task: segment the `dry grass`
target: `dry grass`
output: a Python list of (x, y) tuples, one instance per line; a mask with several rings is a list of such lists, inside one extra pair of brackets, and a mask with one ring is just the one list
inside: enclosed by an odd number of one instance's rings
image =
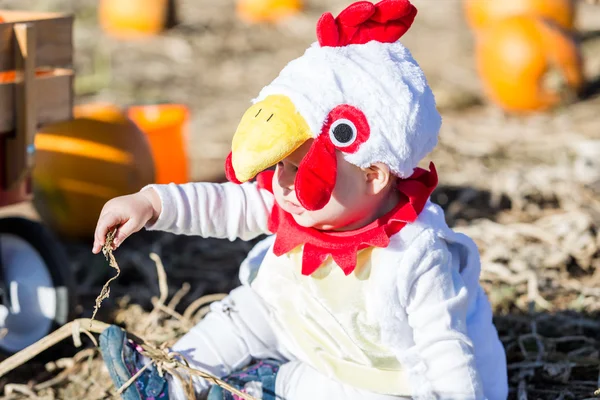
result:
[(113, 254), (113, 250), (112, 248), (116, 230), (112, 230), (106, 235), (106, 239), (105, 243), (102, 248), (102, 252), (106, 259), (109, 263), (110, 267), (116, 270), (116, 275), (112, 277), (104, 284), (100, 293), (96, 299), (93, 313), (91, 319), (92, 322), (101, 306), (102, 301), (110, 296), (110, 283), (118, 278), (121, 272), (117, 262)]
[[(40, 341), (0, 363), (0, 377), (5, 374), (21, 366), (42, 352), (68, 337), (72, 338), (74, 347), (82, 347), (81, 333), (89, 337), (94, 347), (81, 350), (72, 357), (64, 358), (45, 364), (45, 372), (52, 374), (51, 378), (28, 384), (7, 383), (4, 387), (4, 395), (1, 399), (53, 399), (60, 398), (95, 399), (116, 398), (128, 388), (146, 368), (152, 365), (162, 374), (168, 373), (180, 379), (189, 399), (194, 397), (193, 387), (190, 380), (190, 376), (198, 376), (226, 389), (243, 399), (253, 400), (252, 397), (232, 387), (225, 382), (209, 374), (190, 368), (185, 359), (178, 354), (169, 352), (169, 348), (179, 336), (186, 332), (206, 314), (210, 303), (222, 299), (225, 295), (211, 295), (200, 298), (187, 307), (183, 315), (174, 310), (184, 293), (189, 290), (185, 285), (166, 303), (169, 297), (166, 273), (161, 260), (155, 253), (149, 254), (156, 264), (160, 297), (151, 299), (155, 307), (148, 313), (122, 299), (119, 309), (115, 316), (115, 322), (123, 324), (131, 339), (142, 346), (144, 354), (152, 360), (120, 388), (113, 387), (98, 350), (98, 343), (93, 333), (99, 334), (109, 325), (90, 319), (79, 319), (69, 323)], [(111, 267), (121, 271), (112, 252), (111, 245), (112, 237), (110, 232), (104, 250)], [(104, 284), (101, 295), (96, 299), (107, 299), (110, 291), (108, 286), (119, 274)]]
[[(414, 0), (421, 12), (405, 41), (426, 72), (443, 112), (444, 122), (439, 147), (431, 157), (440, 171), (440, 186), (433, 199), (444, 207), (449, 224), (476, 239), (482, 254), (482, 282), (490, 298), (498, 328), (509, 359), (510, 399), (591, 399), (599, 385), (600, 309), (600, 99), (592, 89), (600, 87), (600, 40), (588, 40), (583, 45), (590, 90), (586, 99), (546, 114), (511, 118), (483, 104), (473, 70), (472, 39), (462, 20), (460, 0)], [(249, 101), (291, 59), (298, 56), (314, 38), (314, 23), (323, 10), (339, 11), (348, 0), (309, 0), (307, 13), (283, 25), (254, 27), (237, 23), (232, 14), (233, 0), (180, 0), (180, 25), (162, 37), (142, 42), (114, 42), (100, 35), (95, 19), (95, 0), (0, 0), (0, 6), (27, 8), (59, 8), (77, 12), (76, 44), (78, 76), (89, 76), (98, 65), (109, 70), (107, 78), (79, 81), (79, 100), (114, 100), (123, 104), (156, 100), (179, 101), (190, 105), (193, 115), (190, 154), (194, 179), (218, 179), (231, 135)], [(158, 349), (176, 341), (208, 311), (206, 304), (220, 296), (205, 298), (206, 293), (225, 293), (238, 284), (237, 267), (253, 243), (219, 241), (145, 233), (129, 239), (117, 253), (122, 274), (111, 286), (111, 297), (103, 302), (98, 319), (118, 324)], [(116, 396), (97, 350), (89, 342), (78, 354), (46, 364), (33, 360), (0, 381), (5, 387), (0, 399), (102, 399)], [(79, 283), (82, 314), (91, 315), (95, 298), (112, 272), (100, 258), (90, 256), (89, 244), (68, 243)], [(580, 14), (581, 27), (600, 30), (600, 7), (585, 6)], [(155, 266), (151, 254), (160, 254), (168, 282)]]
[[(531, 130), (526, 140), (486, 139), (487, 146), (473, 169), (463, 170), (460, 179), (470, 178), (468, 186), (445, 178), (433, 198), (444, 206), (449, 222), (458, 230), (474, 238), (482, 254), (482, 282), (490, 298), (495, 314), (495, 322), (507, 352), (512, 399), (576, 399), (593, 398), (599, 382), (600, 321), (597, 317), (600, 309), (600, 230), (599, 179), (582, 171), (589, 166), (586, 158), (597, 159), (592, 145), (597, 139), (589, 138), (583, 154), (576, 146), (568, 146), (555, 135), (553, 145), (547, 145), (544, 131)], [(219, 299), (220, 295), (189, 302), (183, 309), (180, 304), (192, 287), (184, 282), (169, 300), (165, 269), (155, 253), (150, 258), (157, 264), (158, 296), (152, 296), (150, 312), (121, 295), (110, 319), (159, 350), (173, 343), (204, 316), (209, 302)], [(2, 399), (19, 399), (30, 398), (99, 399), (114, 396), (117, 389), (112, 387), (97, 351), (89, 346), (73, 357), (50, 363), (25, 385), (6, 385)], [(440, 164), (448, 164), (447, 175), (462, 162), (472, 162), (471, 158), (460, 154), (455, 148), (467, 149), (475, 144), (471, 136), (456, 135), (452, 138), (453, 148), (443, 145), (433, 158)], [(537, 154), (538, 147), (525, 143), (545, 145), (545, 163)], [(485, 164), (489, 154), (495, 154), (493, 167)], [(530, 152), (530, 166), (523, 168), (526, 152)], [(573, 114), (590, 103), (573, 105)], [(487, 171), (487, 180), (481, 177), (479, 171)], [(216, 253), (212, 256), (226, 258), (226, 253)]]

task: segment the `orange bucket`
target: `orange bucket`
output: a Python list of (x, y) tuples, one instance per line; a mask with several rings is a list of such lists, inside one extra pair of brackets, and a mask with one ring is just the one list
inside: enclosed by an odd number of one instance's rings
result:
[(139, 105), (128, 107), (127, 115), (145, 134), (149, 141), (155, 164), (156, 174), (156, 183), (161, 184), (175, 183), (179, 184), (189, 182), (187, 150), (187, 127), (189, 119), (189, 109), (185, 105), (173, 104), (159, 104), (157, 105)]
[(125, 114), (118, 106), (107, 102), (97, 102), (95, 103), (90, 103), (75, 105), (73, 111), (73, 116), (76, 118), (83, 118), (92, 119), (100, 121), (112, 123), (117, 122), (122, 122), (127, 120), (127, 116)]

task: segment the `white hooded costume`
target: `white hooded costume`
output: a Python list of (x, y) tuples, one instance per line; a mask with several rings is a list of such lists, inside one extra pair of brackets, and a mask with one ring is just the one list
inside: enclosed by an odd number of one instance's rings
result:
[[(232, 322), (243, 346), (228, 346), (230, 333), (217, 331), (229, 325), (209, 315), (175, 347), (192, 357), (192, 364), (221, 376), (249, 361), (249, 357), (269, 356), (287, 360), (277, 378), (277, 393), (289, 399), (327, 399), (412, 397), (418, 399), (506, 399), (508, 392), (505, 352), (492, 322), (491, 306), (479, 283), (480, 265), (478, 249), (471, 239), (448, 228), (442, 210), (428, 200), (438, 178), (433, 167), (428, 172), (416, 166), (436, 145), (441, 121), (432, 92), (421, 70), (409, 52), (397, 39), (410, 27), (417, 11), (407, 0), (384, 0), (376, 5), (362, 1), (349, 6), (337, 18), (325, 13), (317, 29), (319, 40), (303, 56), (291, 62), (271, 84), (264, 88), (241, 120), (225, 167), (232, 183), (219, 184), (153, 185), (161, 197), (163, 213), (150, 229), (207, 237), (249, 240), (263, 234), (271, 235), (253, 250), (241, 267), (237, 302), (243, 309), (260, 308), (261, 327), (252, 328), (252, 322)], [(258, 182), (247, 182), (297, 149), (309, 139), (315, 139), (297, 174), (295, 189), (299, 201), (308, 210), (320, 209), (328, 202), (335, 183), (335, 151), (342, 152), (346, 161), (363, 168), (382, 161), (401, 179), (402, 203), (385, 217), (360, 230), (343, 235), (298, 227), (291, 216), (278, 208), (271, 190), (268, 172), (260, 174)], [(331, 384), (331, 391), (313, 389), (318, 375)], [(315, 373), (298, 374), (300, 364)], [(226, 304), (235, 308), (234, 295)]]

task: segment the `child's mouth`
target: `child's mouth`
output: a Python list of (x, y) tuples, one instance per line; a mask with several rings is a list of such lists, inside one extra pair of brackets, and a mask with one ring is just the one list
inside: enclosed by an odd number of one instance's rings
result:
[(288, 212), (295, 215), (299, 215), (303, 213), (304, 212), (304, 208), (299, 205), (296, 204), (287, 200), (284, 200), (285, 207)]

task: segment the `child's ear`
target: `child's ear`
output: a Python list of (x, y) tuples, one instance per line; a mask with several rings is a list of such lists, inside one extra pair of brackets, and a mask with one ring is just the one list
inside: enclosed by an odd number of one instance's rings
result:
[(386, 189), (392, 178), (391, 172), (388, 166), (382, 163), (375, 163), (369, 167), (364, 169), (365, 174), (366, 182), (368, 186), (369, 193), (375, 195)]

